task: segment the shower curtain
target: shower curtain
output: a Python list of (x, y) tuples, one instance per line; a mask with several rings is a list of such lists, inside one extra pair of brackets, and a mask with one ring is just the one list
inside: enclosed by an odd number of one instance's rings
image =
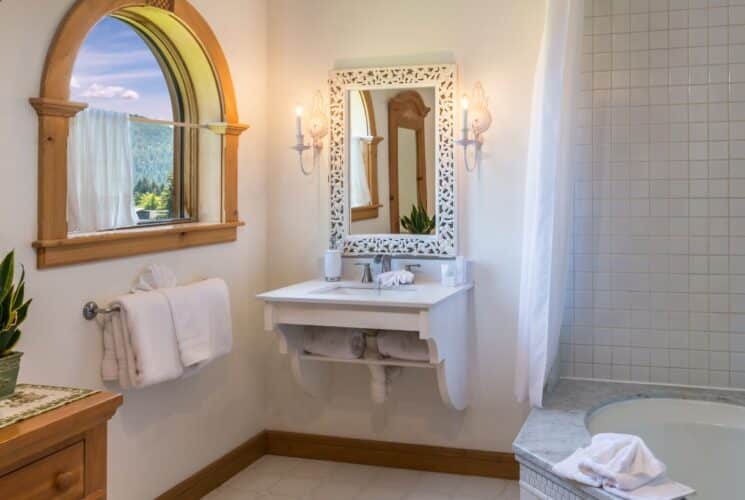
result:
[(524, 224), (515, 391), (517, 399), (521, 401), (529, 399), (532, 406), (542, 407), (543, 392), (557, 358), (568, 264), (568, 243), (571, 232), (572, 176), (571, 160), (573, 148), (573, 122), (575, 99), (579, 90), (582, 29), (584, 0), (548, 0), (544, 28), (534, 84), (524, 212)]
[(68, 143), (68, 232), (89, 232), (136, 225), (138, 219), (135, 211), (133, 190), (134, 184), (134, 163), (131, 144), (129, 114), (89, 108), (75, 115), (71, 122)]

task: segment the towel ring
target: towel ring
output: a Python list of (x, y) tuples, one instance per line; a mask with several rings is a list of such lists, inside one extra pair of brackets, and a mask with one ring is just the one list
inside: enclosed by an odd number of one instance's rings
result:
[(120, 311), (120, 307), (116, 305), (106, 308), (101, 309), (95, 301), (88, 301), (83, 307), (82, 313), (84, 318), (87, 320), (93, 320), (100, 314), (108, 314)]

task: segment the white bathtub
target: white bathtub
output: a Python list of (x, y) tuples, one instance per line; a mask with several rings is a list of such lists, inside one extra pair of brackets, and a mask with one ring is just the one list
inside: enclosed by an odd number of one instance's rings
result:
[(697, 490), (696, 500), (726, 500), (745, 499), (745, 407), (721, 403), (690, 400), (654, 398), (650, 399), (634, 399), (604, 406), (588, 416), (587, 425), (590, 433), (613, 432), (634, 434), (642, 437), (657, 456), (667, 464), (669, 477), (691, 486)]

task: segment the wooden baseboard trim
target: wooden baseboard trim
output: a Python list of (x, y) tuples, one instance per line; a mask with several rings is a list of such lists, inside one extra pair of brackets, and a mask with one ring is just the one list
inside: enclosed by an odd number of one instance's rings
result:
[(492, 477), (513, 480), (519, 478), (519, 467), (512, 453), (485, 451), (389, 442), (307, 434), (266, 430), (267, 454), (399, 468), (436, 472)]
[(197, 472), (161, 495), (155, 500), (198, 500), (266, 454), (266, 432), (262, 432), (237, 448)]
[(519, 467), (512, 453), (473, 450), (317, 435), (270, 430), (264, 431), (159, 496), (156, 500), (198, 500), (266, 454), (350, 463), (458, 474), (491, 477), (514, 480), (519, 479)]

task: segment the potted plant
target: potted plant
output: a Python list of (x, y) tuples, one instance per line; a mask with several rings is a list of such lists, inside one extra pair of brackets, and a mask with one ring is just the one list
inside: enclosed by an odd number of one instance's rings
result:
[(401, 217), (401, 226), (411, 234), (422, 234), (426, 235), (431, 233), (436, 227), (436, 216), (429, 217), (425, 208), (420, 204), (419, 206), (413, 205), (410, 216), (405, 216)]
[(20, 326), (26, 318), (31, 300), (24, 301), (25, 273), (23, 269), (18, 283), (14, 285), (15, 258), (13, 250), (4, 257), (0, 265), (0, 399), (6, 398), (14, 394), (20, 365), (20, 359), (23, 353), (12, 350), (21, 336)]

